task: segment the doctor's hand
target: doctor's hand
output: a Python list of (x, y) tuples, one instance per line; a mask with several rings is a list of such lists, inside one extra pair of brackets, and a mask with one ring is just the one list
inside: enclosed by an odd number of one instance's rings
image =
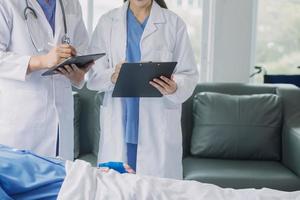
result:
[(166, 95), (170, 95), (176, 92), (177, 88), (177, 85), (175, 81), (174, 80), (173, 75), (171, 79), (167, 78), (168, 77), (161, 76), (160, 79), (153, 79), (153, 81), (150, 81), (150, 84), (158, 90), (159, 90), (161, 94)]
[(67, 65), (63, 67), (65, 68), (59, 68), (55, 71), (58, 73), (65, 76), (66, 77), (70, 80), (73, 85), (77, 86), (81, 85), (81, 84), (84, 80), (85, 75), (90, 69), (94, 63), (93, 61), (82, 68), (79, 68), (75, 65), (74, 64), (70, 66), (71, 65)]
[(113, 84), (117, 84), (116, 83), (119, 76), (119, 74), (123, 64), (126, 62), (124, 61), (120, 62), (120, 63), (116, 65), (115, 70), (111, 77), (111, 81)]
[(51, 49), (49, 53), (44, 56), (42, 62), (42, 66), (47, 67), (52, 67), (60, 63), (64, 60), (73, 56), (76, 56), (77, 53), (75, 48), (72, 46), (68, 44), (62, 44), (60, 45), (55, 47)]
[(30, 59), (28, 66), (27, 73), (28, 74), (32, 72), (44, 69), (47, 69), (56, 65), (63, 61), (65, 59), (76, 55), (76, 51), (75, 48), (70, 45), (65, 44), (61, 44), (63, 45), (60, 45), (51, 49), (49, 53), (45, 55), (36, 56), (32, 56)]

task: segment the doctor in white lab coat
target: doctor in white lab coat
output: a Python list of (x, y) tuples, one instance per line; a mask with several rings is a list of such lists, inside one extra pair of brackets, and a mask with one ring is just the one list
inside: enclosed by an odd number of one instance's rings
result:
[[(198, 81), (198, 74), (193, 52), (185, 24), (182, 19), (169, 10), (163, 8), (155, 1), (150, 3), (150, 14), (140, 42), (141, 54), (141, 61), (178, 61), (173, 80), (168, 80), (170, 84), (166, 82), (160, 84), (154, 81), (152, 84), (159, 89), (164, 96), (161, 98), (140, 98), (139, 111), (139, 131), (136, 164), (136, 170), (137, 174), (156, 176), (160, 177), (182, 179), (182, 146), (181, 117), (181, 109), (182, 103), (190, 97)], [(98, 60), (89, 72), (88, 88), (94, 90), (105, 92), (104, 101), (101, 107), (100, 116), (101, 131), (99, 153), (98, 158), (98, 162), (117, 161), (127, 162), (127, 149), (124, 140), (123, 111), (121, 98), (112, 98), (112, 93), (114, 88), (114, 84), (117, 79), (121, 61), (126, 60), (127, 22), (127, 12), (129, 8), (129, 1), (120, 8), (110, 11), (101, 18), (96, 28), (91, 41), (90, 52), (107, 52), (107, 59)], [(129, 0), (136, 5), (147, 4), (147, 0)]]
[(70, 39), (71, 45), (62, 45), (62, 38), (65, 33), (63, 19), (63, 15), (60, 2), (56, 0), (55, 21), (55, 34), (53, 31), (39, 3), (35, 0), (28, 0), (28, 5), (35, 11), (37, 18), (35, 19), (32, 13), (28, 13), (28, 21), (25, 20), (24, 11), (26, 4), (26, 0), (0, 0), (0, 143), (9, 146), (21, 149), (31, 150), (39, 154), (46, 156), (60, 156), (65, 159), (73, 160), (74, 143), (73, 134), (73, 102), (71, 84), (79, 86), (86, 71), (78, 69), (76, 66), (68, 66), (68, 71), (62, 71), (62, 74), (54, 76), (43, 77), (40, 75), (50, 67), (71, 56), (85, 51), (88, 45), (88, 35), (82, 19), (81, 8), (78, 0), (62, 0), (65, 9), (67, 28), (67, 34)]

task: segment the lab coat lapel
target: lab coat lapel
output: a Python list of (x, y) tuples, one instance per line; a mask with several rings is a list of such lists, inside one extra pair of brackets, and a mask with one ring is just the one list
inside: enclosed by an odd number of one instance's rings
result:
[[(60, 44), (61, 42), (61, 38), (63, 37), (64, 33), (64, 25), (61, 5), (59, 0), (56, 0), (55, 23), (55, 32), (54, 41), (52, 41), (56, 44)], [(63, 0), (63, 4), (65, 8), (66, 4)]]
[(142, 36), (141, 43), (145, 39), (151, 35), (155, 32), (156, 32), (158, 28), (157, 29), (157, 24), (164, 23), (166, 22), (165, 18), (163, 14), (162, 9), (154, 0), (153, 2), (149, 19), (145, 28), (144, 32)]
[[(41, 26), (46, 30), (47, 33), (48, 34), (43, 37), (45, 38), (36, 38), (38, 39), (45, 40), (43, 41), (48, 41), (53, 38), (52, 29), (44, 13), (44, 12), (41, 7), (37, 1), (38, 0), (29, 0), (29, 5), (31, 4), (37, 15)], [(36, 27), (39, 28), (43, 28), (41, 27)]]
[[(127, 11), (129, 4), (127, 1), (118, 11), (114, 17), (113, 18), (112, 34), (111, 43), (114, 43), (110, 46), (115, 47), (113, 46), (118, 46), (117, 50), (117, 54), (116, 58), (122, 59), (120, 60), (116, 60), (114, 64), (114, 66), (120, 62), (125, 60), (126, 58), (127, 34)], [(113, 52), (116, 51), (116, 49), (115, 49), (111, 51)]]

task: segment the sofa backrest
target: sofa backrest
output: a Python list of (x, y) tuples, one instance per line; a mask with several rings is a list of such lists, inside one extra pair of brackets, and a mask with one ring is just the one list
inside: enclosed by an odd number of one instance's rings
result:
[[(191, 138), (193, 127), (193, 99), (195, 95), (201, 92), (214, 92), (226, 94), (237, 95), (265, 94), (276, 94), (277, 86), (259, 86), (243, 84), (221, 83), (211, 83), (209, 84), (199, 84), (196, 88), (193, 95), (183, 104), (182, 115), (182, 122), (183, 144), (183, 157), (190, 155), (190, 148)], [(80, 126), (79, 130), (80, 134), (80, 154), (91, 153), (97, 154), (98, 150), (98, 146), (99, 142), (96, 140), (99, 138), (100, 128), (99, 120), (99, 104), (101, 104), (102, 95), (94, 91), (90, 91), (85, 88), (81, 90), (73, 89), (78, 92), (80, 97)]]
[(281, 142), (283, 118), (283, 108), (280, 96), (273, 94), (232, 95), (207, 92), (198, 93), (194, 98), (193, 113), (194, 124), (191, 142), (191, 154), (196, 157), (205, 158), (231, 159), (236, 160), (268, 160), (279, 161), (281, 158)]
[(233, 95), (241, 95), (264, 94), (277, 94), (277, 87), (275, 86), (263, 85), (265, 86), (259, 85), (252, 85), (236, 83), (208, 83), (206, 84), (199, 84), (196, 88), (192, 96), (183, 104), (182, 113), (182, 122), (183, 144), (183, 156), (185, 157), (190, 155), (191, 139), (193, 128), (193, 100), (195, 95), (202, 92), (210, 92), (226, 94)]

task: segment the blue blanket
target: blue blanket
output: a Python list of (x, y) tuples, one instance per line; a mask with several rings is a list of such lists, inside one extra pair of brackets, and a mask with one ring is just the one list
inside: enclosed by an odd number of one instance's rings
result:
[[(35, 200), (39, 199), (50, 200), (55, 200), (57, 197), (66, 175), (65, 168), (65, 162), (61, 160), (43, 157), (37, 155), (29, 151), (19, 150), (0, 145), (0, 200)], [(122, 173), (126, 173), (123, 163), (108, 162), (108, 163), (99, 164), (99, 166), (113, 169)]]
[(0, 145), (0, 200), (12, 200), (10, 199), (18, 200), (22, 200), (29, 199), (33, 200), (38, 199), (46, 199), (52, 200), (56, 199), (65, 177), (66, 176), (64, 162), (59, 160), (42, 157), (36, 155), (29, 151), (18, 150), (10, 148)]

